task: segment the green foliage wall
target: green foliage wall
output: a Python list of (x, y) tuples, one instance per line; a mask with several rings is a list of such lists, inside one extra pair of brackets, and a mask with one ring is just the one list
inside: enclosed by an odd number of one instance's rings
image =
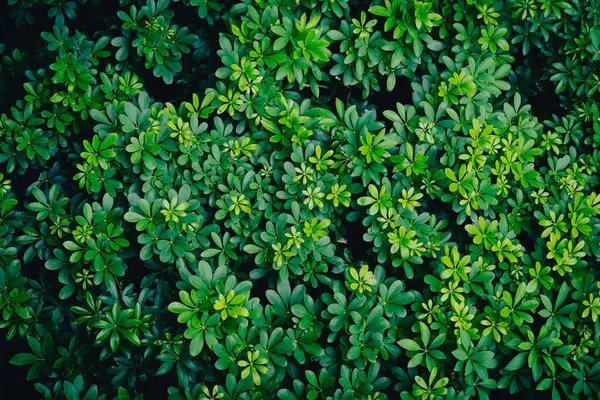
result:
[(118, 1), (8, 0), (0, 14), (0, 240), (0, 327), (6, 351), (43, 399), (334, 399), (457, 399), (547, 396), (557, 399), (597, 398), (600, 387), (600, 191), (600, 113), (598, 105), (600, 46), (600, 0), (567, 0), (122, 0)]

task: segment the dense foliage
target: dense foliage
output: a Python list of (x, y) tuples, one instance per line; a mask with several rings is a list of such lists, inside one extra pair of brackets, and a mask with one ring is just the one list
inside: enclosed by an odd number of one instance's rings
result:
[(556, 399), (598, 398), (600, 387), (600, 109), (600, 0), (67, 0), (8, 0), (0, 17), (0, 327), (11, 364), (22, 369), (42, 399), (86, 400), (168, 398), (172, 400), (227, 399), (464, 399), (514, 395), (521, 399), (541, 393)]

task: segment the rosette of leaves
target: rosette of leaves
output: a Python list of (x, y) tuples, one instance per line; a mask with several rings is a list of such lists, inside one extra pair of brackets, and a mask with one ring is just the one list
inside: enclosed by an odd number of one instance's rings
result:
[(129, 13), (120, 10), (117, 15), (122, 22), (122, 30), (123, 36), (113, 38), (111, 44), (119, 49), (116, 54), (117, 61), (125, 61), (130, 55), (136, 61), (143, 61), (145, 68), (152, 69), (154, 76), (162, 78), (165, 83), (172, 83), (175, 76), (182, 71), (182, 55), (188, 53), (198, 45), (200, 39), (197, 35), (190, 33), (188, 27), (181, 27), (171, 23), (174, 13), (169, 8), (170, 0), (148, 0), (140, 10), (134, 5), (130, 5)]

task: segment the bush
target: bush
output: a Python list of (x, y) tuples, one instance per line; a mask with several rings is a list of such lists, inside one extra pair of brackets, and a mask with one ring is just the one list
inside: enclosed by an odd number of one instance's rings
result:
[(0, 73), (0, 323), (11, 365), (21, 366), (43, 399), (334, 399), (464, 399), (514, 395), (524, 399), (540, 392), (555, 399), (596, 398), (600, 387), (600, 193), (600, 112), (598, 106), (600, 46), (600, 1), (562, 0), (265, 0), (125, 0), (115, 1), (9, 0), (1, 18)]

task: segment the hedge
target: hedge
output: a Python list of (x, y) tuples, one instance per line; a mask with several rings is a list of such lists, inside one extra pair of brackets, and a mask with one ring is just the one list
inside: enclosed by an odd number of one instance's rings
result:
[(167, 399), (171, 400), (228, 399), (335, 400), (540, 398), (597, 399), (600, 391), (600, 115), (600, 0), (95, 0), (7, 0), (0, 13), (0, 299), (3, 370), (27, 379), (27, 398), (82, 400)]

